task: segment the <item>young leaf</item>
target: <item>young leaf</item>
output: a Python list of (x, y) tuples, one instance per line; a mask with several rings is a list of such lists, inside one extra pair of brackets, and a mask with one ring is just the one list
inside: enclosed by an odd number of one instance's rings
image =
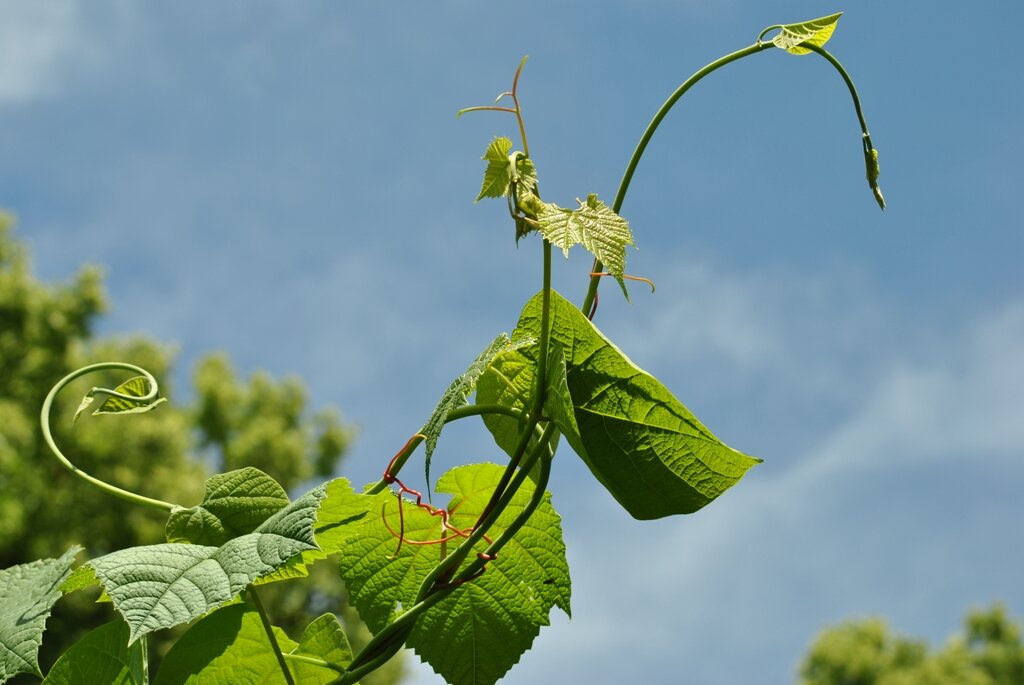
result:
[(171, 514), (166, 525), (166, 537), (168, 542), (185, 542), (194, 544), (220, 546), (229, 539), (252, 532), (266, 519), (289, 504), (289, 499), (283, 487), (267, 474), (253, 467), (245, 468), (213, 476), (206, 481), (203, 501), (195, 507), (175, 509)]
[(122, 620), (115, 620), (93, 630), (62, 654), (44, 679), (42, 685), (144, 685), (146, 669), (143, 643), (137, 642), (129, 647), (129, 628)]
[(171, 543), (125, 549), (88, 561), (119, 612), (129, 624), (132, 642), (151, 631), (190, 621), (229, 601), (257, 579), (271, 574), (304, 551), (317, 549), (314, 532), (318, 506), (325, 496), (325, 486), (318, 486), (269, 518), (252, 533), (231, 539), (220, 547)]
[[(331, 613), (325, 613), (312, 621), (305, 629), (298, 645), (291, 653), (306, 656), (312, 656), (342, 669), (350, 664), (354, 656), (346, 635), (336, 615)], [(296, 676), (296, 682), (314, 684), (328, 681), (338, 676), (338, 669), (329, 669), (306, 662), (290, 661), (289, 664)]]
[(426, 483), (430, 485), (430, 466), (432, 455), (449, 413), (467, 404), (468, 395), (474, 390), (479, 376), (495, 356), (509, 344), (509, 337), (502, 333), (478, 356), (464, 373), (452, 382), (442, 396), (430, 417), (420, 431), (425, 437), (425, 465)]
[(69, 576), (61, 583), (60, 588), (61, 592), (65, 595), (98, 584), (98, 580), (93, 570), (87, 565), (82, 565), (69, 574)]
[(626, 258), (625, 249), (627, 245), (635, 245), (632, 234), (627, 221), (613, 211), (597, 198), (597, 194), (589, 194), (585, 202), (578, 201), (580, 206), (572, 211), (546, 202), (537, 217), (540, 233), (554, 245), (562, 249), (566, 257), (570, 248), (577, 244), (581, 244), (604, 264), (605, 269), (617, 279), (625, 294), (625, 287), (623, 279)]
[[(551, 340), (560, 345), (565, 356), (567, 384), (574, 408), (575, 428), (548, 411), (565, 438), (594, 474), (631, 515), (639, 519), (652, 519), (674, 514), (691, 513), (711, 502), (742, 478), (748, 469), (761, 461), (726, 446), (657, 380), (636, 366), (595, 327), (575, 306), (553, 291), (551, 299)], [(542, 297), (539, 293), (526, 306), (512, 337), (539, 337)], [(528, 361), (532, 347), (521, 350)]]
[[(130, 400), (112, 396), (107, 396), (103, 403), (94, 411), (92, 415), (109, 414), (136, 413), (148, 412), (167, 400), (165, 397), (146, 401), (136, 400)], [(136, 376), (117, 386), (114, 391), (118, 393), (135, 397), (143, 397), (149, 393), (150, 389), (147, 379), (143, 376)]]
[(512, 146), (511, 140), (505, 137), (495, 137), (489, 145), (482, 159), (488, 162), (485, 172), (481, 190), (475, 202), (487, 197), (496, 198), (507, 195), (511, 178), (509, 161), (508, 156)]
[(780, 26), (780, 31), (771, 41), (778, 47), (794, 55), (803, 55), (812, 51), (799, 45), (806, 43), (821, 47), (828, 41), (832, 34), (842, 13), (841, 12), (832, 15), (804, 22)]
[[(460, 586), (421, 615), (406, 643), (449, 682), (491, 685), (507, 671), (531, 645), (541, 625), (547, 625), (550, 609), (554, 606), (570, 611), (570, 584), (559, 518), (546, 493), (542, 504), (480, 577)], [(383, 492), (372, 499), (387, 507), (383, 513), (363, 520), (359, 532), (339, 554), (339, 567), (362, 618), (373, 631), (379, 631), (405, 608), (412, 606), (422, 580), (443, 556), (443, 546), (409, 544), (455, 535), (442, 527), (440, 519), (406, 502), (404, 520), (405, 543), (398, 550), (399, 519), (395, 497)], [(505, 469), (492, 463), (457, 467), (440, 478), (437, 491), (454, 495), (448, 507), (451, 525), (464, 531), (475, 524)], [(489, 533), (496, 537), (523, 511), (532, 494), (532, 484), (526, 481)], [(447, 543), (449, 549), (461, 540), (458, 536)]]
[(60, 586), (70, 575), (75, 556), (82, 548), (74, 546), (58, 559), (45, 559), (15, 566), (0, 571), (0, 684), (20, 673), (29, 673), (41, 676), (38, 660), (38, 653), (46, 623), (53, 606), (62, 595)]

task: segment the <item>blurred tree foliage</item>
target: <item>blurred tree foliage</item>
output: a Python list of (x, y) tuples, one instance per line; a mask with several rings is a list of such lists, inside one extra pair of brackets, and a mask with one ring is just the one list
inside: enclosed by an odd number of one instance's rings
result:
[[(70, 283), (52, 286), (39, 282), (32, 274), (25, 245), (14, 237), (11, 217), (0, 213), (0, 568), (40, 558), (60, 556), (72, 544), (82, 545), (90, 558), (126, 547), (163, 542), (164, 516), (150, 509), (134, 508), (72, 477), (47, 451), (38, 428), (39, 410), (46, 393), (66, 373), (96, 361), (127, 361), (150, 370), (160, 383), (162, 395), (172, 399), (155, 411), (126, 417), (84, 415), (71, 433), (71, 417), (79, 398), (92, 386), (113, 387), (127, 377), (94, 375), (81, 379), (81, 386), (65, 390), (53, 412), (54, 437), (71, 460), (88, 473), (132, 491), (188, 506), (199, 503), (207, 475), (250, 465), (269, 473), (289, 490), (308, 480), (333, 475), (354, 434), (333, 407), (311, 414), (303, 384), (295, 379), (276, 380), (260, 372), (245, 381), (237, 377), (226, 355), (212, 354), (199, 362), (193, 377), (193, 397), (185, 404), (178, 399), (172, 382), (174, 355), (170, 347), (146, 337), (98, 338), (92, 329), (107, 305), (99, 269), (84, 267)], [(276, 624), (297, 639), (308, 621), (327, 610), (339, 613), (357, 650), (370, 636), (347, 602), (344, 588), (328, 561), (312, 567), (313, 582), (298, 581), (267, 586), (261, 593)], [(48, 626), (42, 653), (44, 667), (83, 634), (112, 618), (109, 605), (95, 604), (96, 595), (79, 592), (59, 602)], [(363, 682), (374, 685), (397, 682), (402, 672), (398, 659)], [(175, 636), (157, 634), (151, 642), (156, 662)], [(13, 682), (38, 682), (28, 677)]]
[(1024, 646), (1021, 639), (1021, 626), (1007, 615), (1003, 607), (997, 606), (989, 610), (969, 612), (962, 633), (953, 636), (942, 648), (933, 650), (923, 641), (894, 635), (880, 618), (849, 622), (824, 630), (816, 639), (800, 668), (799, 685), (1024, 685)]

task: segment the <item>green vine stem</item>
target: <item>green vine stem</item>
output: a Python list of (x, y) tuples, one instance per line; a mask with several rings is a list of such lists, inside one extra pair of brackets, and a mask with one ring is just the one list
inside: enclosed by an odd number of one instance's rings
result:
[(100, 394), (134, 402), (151, 402), (158, 398), (158, 385), (154, 377), (143, 368), (123, 362), (102, 362), (77, 369), (60, 380), (48, 393), (41, 408), (40, 420), (44, 441), (52, 453), (65, 468), (82, 480), (112, 495), (129, 502), (169, 512), (174, 510), (178, 505), (137, 494), (110, 484), (88, 474), (73, 464), (61, 451), (57, 446), (52, 435), (50, 424), (50, 417), (53, 403), (58, 394), (73, 381), (88, 374), (105, 370), (127, 370), (145, 377), (150, 390), (144, 397), (127, 395), (106, 388), (94, 388), (89, 392), (89, 396)]
[[(710, 63), (692, 75), (677, 88), (661, 106), (645, 130), (630, 159), (619, 185), (611, 210), (619, 214), (638, 164), (654, 134), (664, 118), (680, 98), (693, 86), (709, 74), (733, 62), (753, 54), (775, 47), (772, 43), (763, 43), (759, 42), (724, 56)], [(581, 309), (585, 314), (591, 311), (601, 278), (595, 275), (590, 277), (588, 289)], [(595, 259), (590, 273), (598, 274), (604, 271), (601, 260)]]
[(258, 612), (264, 629), (283, 675), (287, 685), (296, 685), (294, 680), (273, 630), (273, 627), (263, 604), (254, 586), (249, 586), (248, 591), (251, 600)]
[[(619, 213), (639, 162), (659, 125), (676, 103), (688, 90), (705, 77), (724, 66), (743, 58), (776, 47), (773, 42), (762, 40), (766, 33), (782, 26), (774, 26), (766, 29), (759, 35), (757, 43), (717, 59), (696, 72), (680, 85), (658, 110), (644, 132), (631, 157), (621, 180), (612, 207), (613, 212)], [(822, 47), (806, 42), (799, 45), (824, 57), (838, 71), (850, 91), (861, 128), (868, 181), (876, 200), (881, 208), (885, 209), (885, 201), (877, 183), (878, 170), (877, 153), (872, 144), (857, 91), (849, 75), (838, 60)], [(600, 282), (604, 264), (595, 258), (591, 272), (589, 284), (581, 310), (585, 313), (591, 312)]]
[(878, 171), (878, 153), (873, 146), (857, 90), (850, 76), (841, 63), (829, 52), (820, 46), (808, 43), (802, 45), (811, 50), (825, 59), (835, 68), (844, 81), (852, 98), (862, 133), (862, 141), (865, 160), (867, 180), (877, 202), (882, 211), (886, 208), (886, 202), (877, 183)]

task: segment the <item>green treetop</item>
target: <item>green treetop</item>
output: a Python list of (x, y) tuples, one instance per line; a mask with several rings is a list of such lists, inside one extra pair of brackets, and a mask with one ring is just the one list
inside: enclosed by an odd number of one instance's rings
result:
[(1024, 682), (1024, 650), (1020, 625), (1010, 618), (1002, 607), (997, 606), (987, 611), (972, 611), (966, 618), (963, 632), (954, 636), (940, 649), (932, 649), (923, 641), (893, 634), (881, 619), (852, 621), (824, 630), (816, 639), (800, 668), (799, 685), (1019, 685)]
[[(255, 465), (287, 488), (334, 473), (354, 434), (333, 407), (311, 413), (303, 384), (297, 379), (276, 380), (261, 372), (240, 380), (225, 354), (212, 354), (197, 362), (191, 402), (179, 401), (172, 385), (174, 357), (171, 346), (144, 336), (100, 338), (92, 330), (107, 306), (100, 269), (86, 266), (69, 283), (53, 286), (38, 281), (32, 273), (26, 246), (13, 235), (13, 219), (0, 213), (0, 569), (52, 554), (52, 550), (81, 545), (89, 558), (133, 546), (163, 542), (166, 516), (147, 508), (129, 506), (75, 478), (50, 456), (38, 428), (39, 410), (48, 388), (71, 370), (91, 363), (113, 359), (130, 361), (151, 371), (173, 401), (129, 421), (84, 416), (71, 431), (73, 406), (58, 402), (53, 411), (54, 435), (76, 465), (92, 475), (126, 489), (188, 504), (202, 500), (204, 480), (213, 472)], [(265, 589), (264, 597), (277, 625), (296, 634), (323, 610), (339, 612), (356, 648), (370, 637), (365, 627), (347, 604), (345, 589), (330, 568), (319, 564), (310, 570), (315, 583), (281, 583)], [(109, 607), (95, 604), (96, 594), (75, 593), (50, 618), (41, 657), (48, 662), (83, 635), (109, 619)], [(114, 387), (125, 379), (123, 374), (85, 378), (68, 394), (81, 396), (93, 385)], [(363, 682), (380, 685), (399, 679), (400, 661)], [(151, 642), (155, 659), (170, 645), (156, 634)]]

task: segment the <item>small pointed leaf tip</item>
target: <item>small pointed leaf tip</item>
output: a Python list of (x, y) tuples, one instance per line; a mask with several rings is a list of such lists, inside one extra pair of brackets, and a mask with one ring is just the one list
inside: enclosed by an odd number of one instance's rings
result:
[(781, 31), (771, 40), (774, 45), (794, 55), (801, 55), (809, 53), (810, 49), (801, 46), (804, 42), (821, 48), (830, 39), (842, 14), (842, 12), (805, 22), (777, 26)]

